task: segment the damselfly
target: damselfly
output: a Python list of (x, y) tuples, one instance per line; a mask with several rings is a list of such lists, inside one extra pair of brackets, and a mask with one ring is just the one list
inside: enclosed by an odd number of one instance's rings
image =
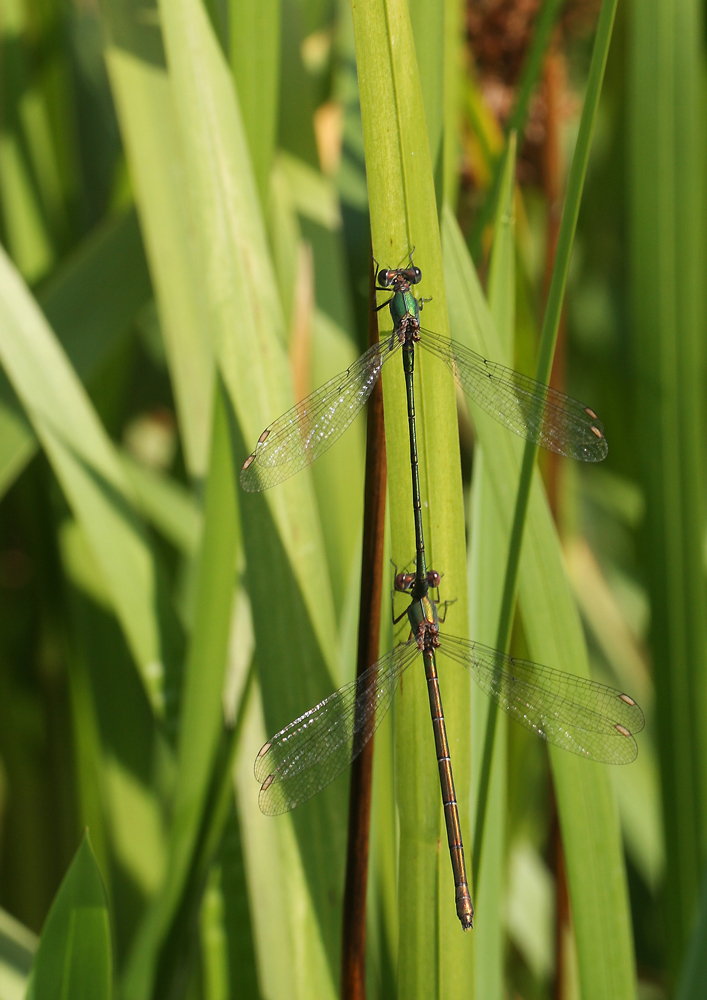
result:
[(411, 595), (411, 603), (398, 620), (407, 613), (411, 631), (407, 642), (400, 644), (357, 678), (288, 725), (263, 746), (255, 762), (255, 776), (261, 783), (259, 806), (266, 815), (283, 813), (304, 802), (337, 777), (359, 753), (374, 733), (390, 705), (400, 676), (421, 651), (425, 664), (449, 846), (454, 875), (457, 913), (464, 929), (472, 927), (473, 909), (468, 888), (460, 824), (436, 666), (436, 654), (446, 655), (468, 669), (485, 692), (515, 720), (553, 744), (591, 759), (608, 763), (627, 763), (635, 759), (637, 748), (633, 735), (644, 727), (643, 713), (631, 697), (611, 687), (517, 658), (463, 638), (440, 635), (436, 601), (430, 598), (429, 589), (439, 587), (440, 574), (426, 568), (415, 430), (414, 381), (414, 346), (419, 326), (419, 307), (409, 288), (419, 269), (408, 269), (382, 272), (382, 287), (394, 288), (394, 306), (391, 310), (397, 332), (402, 331), (409, 428), (416, 543), (416, 573), (396, 573), (394, 590)]
[(489, 414), (520, 436), (556, 453), (583, 461), (594, 462), (604, 459), (608, 451), (601, 422), (591, 408), (560, 392), (500, 364), (488, 360), (460, 344), (421, 327), (419, 321), (420, 304), (409, 287), (422, 281), (422, 271), (411, 263), (408, 268), (376, 271), (378, 290), (393, 290), (393, 297), (389, 302), (394, 325), (391, 335), (371, 347), (346, 371), (334, 377), (281, 416), (263, 431), (252, 454), (244, 462), (240, 475), (241, 486), (250, 493), (267, 489), (285, 480), (315, 460), (331, 446), (348, 427), (367, 401), (385, 363), (410, 336), (446, 364), (462, 389)]
[[(447, 657), (469, 670), (480, 687), (511, 717), (552, 744), (592, 760), (619, 765), (633, 761), (638, 753), (634, 735), (644, 727), (643, 712), (630, 696), (609, 686), (510, 656), (486, 646), (439, 632), (436, 603), (427, 596), (413, 599), (406, 611), (411, 629), (410, 638), (386, 654), (358, 678), (339, 689), (285, 727), (263, 746), (255, 761), (254, 773), (261, 786), (259, 805), (264, 814), (275, 815), (289, 811), (309, 799), (343, 772), (372, 736), (389, 708), (400, 676), (423, 652), (431, 704), (439, 692), (436, 680), (435, 656)], [(433, 718), (441, 776), (444, 767), (443, 792), (448, 832), (457, 889), (457, 909), (463, 927), (471, 927), (471, 902), (466, 906), (459, 870), (463, 870), (463, 854), (452, 786), (444, 788), (449, 757), (440, 705), (440, 720)], [(413, 574), (397, 574), (395, 588), (409, 593), (413, 585)], [(433, 584), (440, 577), (431, 570)]]

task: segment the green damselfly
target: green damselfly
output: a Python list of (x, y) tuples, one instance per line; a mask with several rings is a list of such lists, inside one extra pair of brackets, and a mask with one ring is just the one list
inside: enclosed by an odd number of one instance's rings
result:
[(419, 320), (418, 305), (410, 290), (409, 269), (383, 272), (383, 288), (393, 288), (395, 305), (391, 310), (397, 331), (405, 332), (403, 353), (408, 408), (416, 545), (416, 573), (396, 573), (394, 589), (411, 597), (410, 605), (396, 621), (407, 615), (411, 635), (353, 681), (337, 691), (285, 727), (263, 746), (255, 762), (254, 773), (261, 785), (259, 804), (265, 814), (276, 815), (293, 809), (329, 784), (356, 758), (376, 730), (391, 703), (399, 678), (421, 651), (425, 665), (448, 838), (455, 881), (457, 913), (464, 930), (472, 926), (473, 909), (468, 888), (461, 832), (437, 673), (436, 655), (446, 656), (468, 669), (480, 686), (509, 716), (553, 744), (587, 758), (607, 763), (630, 763), (638, 752), (633, 734), (643, 729), (644, 719), (640, 707), (626, 694), (602, 684), (510, 656), (467, 639), (440, 634), (437, 601), (428, 596), (430, 588), (439, 588), (440, 574), (426, 568), (415, 433), (414, 380), (414, 347)]
[[(602, 461), (609, 451), (601, 422), (591, 408), (564, 394), (500, 364), (490, 361), (460, 344), (421, 327), (419, 321), (420, 305), (409, 287), (422, 281), (422, 272), (411, 260), (408, 268), (376, 271), (377, 290), (393, 290), (394, 294), (389, 303), (394, 323), (392, 334), (371, 347), (346, 371), (334, 377), (282, 415), (263, 431), (252, 454), (244, 462), (239, 479), (244, 490), (258, 492), (282, 482), (318, 458), (340, 437), (366, 403), (386, 361), (413, 335), (423, 347), (445, 363), (462, 389), (491, 416), (520, 436), (558, 454), (588, 462)], [(407, 289), (396, 288), (403, 281)]]

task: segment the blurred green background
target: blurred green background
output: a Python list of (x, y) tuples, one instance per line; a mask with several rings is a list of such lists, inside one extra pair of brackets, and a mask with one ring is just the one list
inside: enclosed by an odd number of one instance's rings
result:
[[(430, 148), (453, 337), (463, 338), (465, 288), (489, 327), (513, 339), (512, 365), (532, 375), (601, 4), (596, 0), (363, 0), (352, 8), (343, 0), (85, 0), (0, 0), (0, 697), (0, 1000), (24, 997), (38, 939), (54, 900), (27, 995), (202, 999), (338, 996), (348, 779), (286, 818), (268, 820), (259, 814), (251, 761), (266, 737), (354, 675), (362, 535), (365, 428), (361, 418), (317, 465), (265, 499), (243, 497), (236, 472), (265, 424), (358, 357), (366, 345), (371, 232), (384, 232), (390, 203), (375, 174), (398, 138), (380, 125), (372, 98), (397, 29), (415, 39), (406, 66), (425, 103), (417, 133)], [(583, 625), (592, 677), (631, 692), (647, 714), (635, 764), (611, 770), (579, 761), (576, 778), (551, 771), (546, 745), (512, 724), (499, 728), (476, 929), (463, 939), (454, 918), (451, 876), (442, 854), (429, 953), (413, 967), (398, 851), (409, 832), (396, 812), (396, 722), (393, 711), (376, 738), (367, 951), (369, 997), (694, 998), (707, 996), (707, 629), (705, 594), (704, 422), (705, 72), (702, 6), (693, 0), (633, 0), (617, 7), (571, 260), (551, 381), (601, 414), (610, 448), (603, 466), (585, 468), (542, 454), (539, 463), (571, 591)], [(428, 453), (462, 465), (453, 508), (466, 519), (468, 576), (449, 567), (445, 598), (460, 597), (453, 631), (492, 644), (497, 607), (484, 601), (503, 574), (507, 548), (494, 548), (496, 502), (480, 481), (490, 446), (460, 395), (457, 426), (422, 430)], [(486, 701), (455, 689), (440, 682), (471, 743), (456, 780), (469, 859)], [(533, 636), (546, 627), (531, 586), (521, 583), (512, 649), (537, 660)], [(581, 774), (595, 775), (604, 811), (572, 815), (562, 784), (581, 786)], [(518, 128), (515, 187), (500, 183), (510, 129)], [(453, 513), (426, 509), (433, 543)], [(614, 831), (618, 848), (601, 869), (591, 860)], [(394, 525), (388, 555), (405, 564), (413, 551), (397, 551)], [(489, 262), (497, 250), (501, 279), (491, 288)], [(383, 568), (384, 621), (388, 622), (388, 562)], [(417, 195), (404, 193), (413, 231)], [(562, 629), (568, 616), (549, 590)], [(386, 625), (380, 650), (395, 641)]]

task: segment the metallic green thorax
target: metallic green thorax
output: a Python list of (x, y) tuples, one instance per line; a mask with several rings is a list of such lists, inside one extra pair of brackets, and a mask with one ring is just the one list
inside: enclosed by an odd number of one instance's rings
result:
[(389, 307), (395, 330), (397, 330), (403, 325), (405, 320), (413, 319), (416, 325), (419, 326), (419, 304), (411, 289), (409, 288), (404, 291), (399, 291), (395, 293), (389, 303)]
[(413, 633), (417, 637), (420, 624), (425, 623), (432, 624), (438, 629), (438, 615), (436, 605), (427, 595), (418, 600), (413, 600), (407, 610), (408, 619)]

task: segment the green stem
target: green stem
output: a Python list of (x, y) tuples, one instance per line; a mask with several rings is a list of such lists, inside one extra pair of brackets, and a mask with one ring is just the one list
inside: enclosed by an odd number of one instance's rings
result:
[[(539, 77), (543, 58), (546, 51), (551, 33), (554, 27), (564, 0), (545, 0), (535, 22), (531, 45), (527, 53), (518, 87), (518, 96), (512, 113), (504, 129), (507, 139), (515, 130), (522, 139), (530, 97)], [(489, 194), (480, 210), (479, 216), (472, 230), (469, 245), (474, 257), (481, 248), (481, 236), (486, 226), (495, 214), (502, 181), (504, 156), (500, 155), (492, 165), (494, 174)]]
[[(591, 142), (618, 0), (604, 0), (597, 27), (582, 117), (567, 186), (567, 191), (541, 336), (536, 375), (538, 381), (546, 383), (549, 378), (566, 286), (567, 277)], [(530, 495), (537, 446), (528, 440), (525, 445), (512, 528), (496, 645), (499, 650), (508, 651), (516, 601), (522, 540)], [(490, 701), (480, 777), (473, 852), (473, 869), (476, 893), (482, 852), (497, 710), (495, 703)]]

